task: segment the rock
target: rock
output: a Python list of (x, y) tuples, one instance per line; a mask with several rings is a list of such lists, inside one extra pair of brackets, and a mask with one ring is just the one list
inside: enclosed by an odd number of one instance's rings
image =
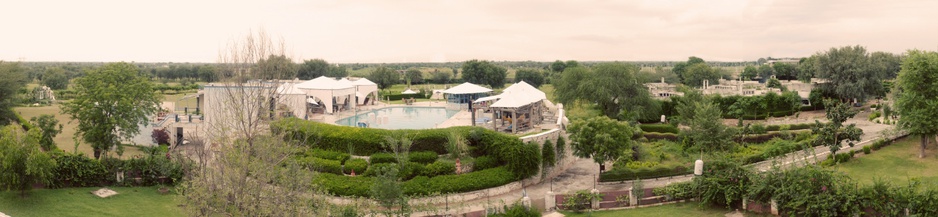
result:
[(105, 198), (118, 194), (117, 192), (107, 188), (102, 188), (95, 191), (92, 191), (91, 193), (101, 198)]

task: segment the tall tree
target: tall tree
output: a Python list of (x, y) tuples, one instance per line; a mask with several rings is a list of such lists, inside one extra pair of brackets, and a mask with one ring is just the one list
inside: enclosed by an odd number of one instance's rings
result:
[(693, 117), (688, 121), (689, 129), (681, 132), (684, 136), (690, 139), (696, 147), (702, 150), (709, 151), (717, 151), (728, 150), (731, 146), (731, 138), (735, 133), (732, 129), (725, 126), (722, 122), (722, 113), (719, 106), (707, 100), (693, 102), (695, 110)]
[(751, 66), (746, 66), (743, 71), (740, 75), (740, 78), (745, 81), (750, 80), (751, 80), (757, 76), (758, 74), (757, 68), (754, 66), (749, 65)]
[(400, 74), (386, 67), (382, 66), (371, 73), (368, 77), (368, 79), (376, 83), (380, 89), (385, 89), (390, 87), (400, 82)]
[(21, 195), (25, 196), (35, 183), (49, 184), (53, 175), (53, 170), (56, 163), (48, 154), (40, 150), (40, 133), (38, 129), (32, 129), (28, 132), (23, 132), (20, 126), (13, 125), (9, 125), (0, 129), (0, 189), (5, 190), (16, 190), (20, 191)]
[(694, 87), (699, 87), (703, 86), (703, 81), (709, 81), (709, 85), (714, 85), (718, 84), (720, 77), (721, 77), (719, 71), (711, 67), (708, 64), (700, 62), (702, 63), (697, 63), (687, 66), (685, 72), (683, 73), (684, 83), (686, 85)]
[(832, 86), (836, 95), (843, 101), (855, 99), (861, 102), (872, 96), (882, 95), (886, 91), (881, 82), (885, 76), (873, 70), (869, 56), (865, 48), (860, 46), (848, 46), (839, 48), (832, 48), (828, 51), (824, 53), (818, 53), (816, 65), (817, 72), (816, 77), (827, 79)]
[(872, 67), (875, 72), (873, 73), (880, 75), (885, 79), (889, 79), (896, 78), (898, 73), (901, 69), (902, 62), (902, 58), (901, 56), (886, 52), (873, 52), (870, 56)]
[(524, 81), (529, 84), (537, 88), (541, 86), (544, 82), (544, 74), (540, 70), (531, 68), (524, 68), (516, 70), (515, 81)]
[(705, 61), (698, 57), (692, 56), (691, 55), (686, 62), (678, 63), (673, 67), (672, 72), (674, 72), (679, 78), (682, 83), (687, 84), (688, 84), (685, 80), (685, 78), (688, 66), (689, 67), (692, 65), (700, 63), (705, 63)]
[(329, 64), (325, 60), (321, 59), (313, 59), (309, 60), (306, 60), (300, 65), (298, 70), (297, 77), (302, 80), (307, 80), (326, 75), (329, 69)]
[(603, 116), (599, 116), (583, 120), (574, 120), (569, 129), (571, 144), (573, 155), (582, 158), (591, 158), (598, 164), (603, 165), (607, 161), (615, 160), (622, 156), (631, 156), (633, 142), (631, 139), (635, 129), (627, 123), (618, 121)]
[(267, 57), (257, 61), (257, 67), (261, 70), (269, 73), (273, 75), (273, 79), (291, 79), (296, 77), (298, 67), (290, 58), (285, 55), (276, 55), (272, 54)]
[(113, 147), (117, 147), (118, 154), (122, 154), (121, 140), (131, 138), (139, 132), (139, 126), (150, 123), (148, 117), (157, 111), (160, 97), (155, 93), (151, 81), (132, 64), (122, 62), (107, 64), (97, 69), (88, 71), (85, 76), (76, 79), (73, 86), (77, 96), (71, 101), (62, 104), (63, 113), (68, 114), (74, 119), (79, 121), (77, 132), (85, 141), (92, 145), (96, 158), (105, 153)]
[(938, 134), (938, 113), (938, 85), (935, 85), (938, 80), (938, 52), (930, 51), (911, 50), (903, 63), (897, 79), (898, 97), (896, 104), (899, 115), (899, 127), (907, 131), (911, 134), (921, 136), (919, 158), (925, 158), (925, 148), (928, 142), (928, 137)]
[(766, 81), (771, 78), (772, 75), (775, 75), (775, 71), (774, 70), (770, 65), (767, 65), (763, 64), (765, 65), (760, 65), (758, 68), (758, 73), (761, 79)]
[(816, 65), (817, 55), (805, 58), (802, 58), (799, 62), (797, 73), (797, 78), (798, 80), (806, 83), (810, 82), (812, 78), (816, 75), (816, 70), (817, 72)]
[(57, 135), (62, 131), (63, 125), (52, 115), (46, 114), (41, 115), (30, 119), (34, 126), (38, 127), (41, 131), (40, 144), (44, 151), (49, 151), (55, 149), (56, 145), (53, 139)]
[(415, 68), (410, 68), (412, 69), (408, 69), (405, 73), (405, 81), (406, 79), (408, 85), (413, 84), (420, 84), (424, 81), (422, 72)]
[(348, 72), (346, 67), (342, 66), (334, 65), (329, 65), (326, 75), (328, 77), (334, 77), (339, 78), (348, 76)]
[(16, 120), (15, 114), (13, 112), (12, 107), (15, 103), (14, 101), (19, 90), (24, 87), (27, 82), (27, 75), (25, 69), (22, 68), (19, 63), (9, 63), (0, 61), (0, 87), (0, 125), (6, 125)]
[(647, 112), (657, 112), (644, 109), (653, 106), (651, 98), (647, 88), (643, 84), (638, 75), (638, 67), (627, 63), (600, 63), (591, 68), (579, 67), (569, 68), (556, 79), (552, 79), (558, 101), (567, 104), (580, 100), (596, 103), (606, 116), (613, 117), (622, 116), (623, 109), (627, 114), (623, 117), (641, 117)]
[(64, 69), (56, 67), (57, 68), (50, 68), (45, 71), (42, 77), (42, 84), (54, 90), (61, 90), (66, 89), (69, 81), (68, 75)]
[[(565, 63), (564, 62), (560, 60), (557, 60), (555, 61), (549, 65), (550, 70), (554, 72), (562, 72), (567, 68)], [(569, 67), (572, 68), (574, 67)]]
[(776, 77), (781, 80), (787, 80), (789, 81), (795, 79), (797, 75), (797, 68), (793, 65), (788, 63), (778, 62), (772, 65), (772, 67), (776, 75)]
[(812, 129), (812, 133), (817, 135), (816, 139), (812, 141), (814, 146), (828, 146), (833, 157), (839, 149), (840, 150), (844, 141), (846, 141), (850, 147), (854, 147), (854, 142), (860, 140), (860, 137), (863, 133), (862, 129), (857, 128), (855, 124), (850, 124), (846, 126), (843, 124), (846, 120), (855, 116), (858, 111), (852, 109), (850, 105), (846, 103), (841, 103), (834, 100), (824, 100), (826, 117), (830, 122), (825, 125), (816, 120), (815, 126)]
[(488, 61), (471, 60), (463, 63), (462, 66), (462, 78), (467, 82), (478, 84), (485, 84), (495, 88), (499, 88), (504, 86), (506, 75), (507, 77), (507, 70)]
[(449, 83), (452, 78), (452, 74), (448, 72), (442, 71), (434, 71), (431, 75), (431, 81), (434, 83), (441, 84), (445, 84)]

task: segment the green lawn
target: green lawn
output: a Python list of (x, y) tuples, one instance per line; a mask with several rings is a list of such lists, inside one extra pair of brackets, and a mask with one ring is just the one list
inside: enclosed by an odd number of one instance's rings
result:
[(899, 140), (892, 144), (872, 153), (867, 156), (860, 156), (849, 161), (833, 167), (835, 170), (843, 172), (861, 184), (871, 184), (874, 180), (879, 179), (890, 182), (895, 185), (906, 185), (910, 179), (919, 179), (924, 185), (928, 185), (932, 188), (938, 187), (938, 151), (935, 150), (935, 144), (930, 144), (926, 150), (926, 158), (918, 158), (919, 148), (919, 137), (910, 136)]
[[(657, 206), (642, 208), (629, 209), (605, 211), (599, 211), (593, 212), (591, 216), (598, 217), (616, 217), (621, 216), (638, 217), (649, 216), (647, 217), (670, 216), (683, 216), (706, 217), (722, 217), (726, 214), (733, 211), (720, 207), (700, 207), (698, 202), (690, 202), (686, 203), (679, 203)], [(561, 212), (568, 217), (578, 217), (589, 216), (586, 212), (583, 213)], [(751, 213), (744, 213), (745, 216), (765, 216)]]
[[(52, 139), (61, 150), (71, 153), (74, 152), (75, 148), (73, 139), (78, 125), (78, 121), (72, 121), (69, 115), (61, 114), (61, 104), (57, 103), (50, 106), (32, 107), (14, 107), (14, 111), (20, 113), (22, 117), (28, 120), (33, 117), (45, 114), (55, 115), (55, 117), (63, 127), (62, 132)], [(78, 153), (85, 153), (86, 156), (93, 156), (93, 150), (90, 145), (83, 142), (77, 148)], [(135, 155), (141, 155), (142, 153), (137, 148), (125, 146), (125, 151), (123, 157), (125, 159)], [(143, 133), (150, 133), (148, 132), (140, 132)]]
[(0, 192), (0, 211), (8, 215), (17, 217), (40, 216), (184, 216), (183, 210), (178, 206), (175, 194), (160, 195), (155, 187), (112, 187), (111, 189), (116, 191), (120, 194), (107, 198), (99, 198), (90, 193), (98, 188), (41, 189), (32, 191), (28, 197), (21, 198), (18, 193), (10, 192)]

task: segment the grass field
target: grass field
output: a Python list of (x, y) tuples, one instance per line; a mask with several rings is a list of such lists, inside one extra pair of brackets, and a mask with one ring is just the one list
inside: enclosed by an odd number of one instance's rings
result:
[(921, 187), (938, 188), (938, 153), (934, 144), (930, 144), (926, 150), (926, 158), (918, 158), (919, 148), (919, 137), (911, 136), (896, 141), (891, 145), (884, 147), (878, 151), (874, 151), (869, 155), (852, 159), (848, 162), (832, 167), (837, 171), (843, 172), (861, 184), (871, 184), (874, 180), (879, 179), (890, 182), (894, 185), (904, 185), (908, 184), (910, 179), (917, 179), (921, 181), (923, 185), (928, 185)]
[[(708, 217), (722, 217), (732, 211), (719, 207), (700, 207), (698, 202), (689, 202), (687, 203), (678, 203), (651, 207), (619, 210), (605, 211), (599, 211), (593, 212), (591, 216), (600, 217), (617, 217), (621, 216), (638, 217), (679, 216)], [(566, 216), (571, 217), (581, 217), (590, 216), (586, 213), (561, 212)], [(744, 213), (744, 216), (766, 216), (750, 213)]]
[[(67, 115), (61, 113), (61, 104), (57, 103), (51, 106), (35, 107), (14, 107), (15, 111), (21, 114), (22, 117), (28, 120), (31, 118), (46, 114), (54, 115), (55, 117), (63, 127), (62, 132), (57, 135), (53, 140), (60, 149), (70, 153), (75, 151), (75, 143), (73, 139), (78, 125), (78, 121), (74, 121)], [(87, 156), (93, 156), (93, 150), (89, 144), (79, 141), (81, 143), (76, 150), (80, 153), (83, 153)], [(141, 154), (143, 153), (136, 148), (132, 147), (125, 147), (125, 151), (122, 158), (126, 159), (132, 156)]]
[(98, 188), (39, 189), (33, 191), (25, 198), (20, 197), (18, 193), (12, 192), (0, 192), (0, 211), (8, 215), (18, 217), (41, 216), (184, 216), (183, 210), (177, 206), (176, 195), (172, 194), (162, 195), (157, 191), (158, 187), (115, 187), (109, 188), (118, 192), (120, 194), (107, 198), (99, 198), (90, 193)]

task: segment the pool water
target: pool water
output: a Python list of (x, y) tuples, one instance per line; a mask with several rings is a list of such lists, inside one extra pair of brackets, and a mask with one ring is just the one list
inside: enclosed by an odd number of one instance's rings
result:
[(341, 119), (335, 122), (339, 125), (350, 126), (357, 126), (365, 124), (370, 128), (395, 129), (427, 129), (432, 128), (455, 115), (460, 110), (450, 110), (440, 107), (388, 107), (372, 111), (359, 112), (358, 115)]

